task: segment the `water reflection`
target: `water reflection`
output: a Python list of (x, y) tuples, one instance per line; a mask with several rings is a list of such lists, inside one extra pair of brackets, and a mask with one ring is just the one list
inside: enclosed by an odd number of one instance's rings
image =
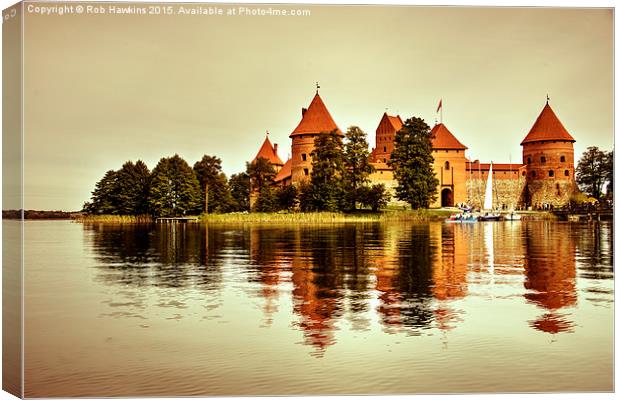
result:
[(564, 225), (569, 231), (560, 232), (553, 232), (561, 225), (545, 224), (534, 224), (526, 226), (524, 238), (526, 250), (525, 254), (524, 265), (526, 279), (524, 285), (529, 291), (525, 295), (525, 299), (548, 311), (529, 324), (536, 329), (550, 333), (573, 332), (574, 324), (567, 315), (560, 313), (559, 310), (575, 305), (577, 301), (576, 284), (575, 243), (570, 231), (570, 225)]
[[(153, 287), (166, 290), (155, 305), (176, 308), (178, 318), (182, 318), (189, 291), (203, 302), (207, 310), (222, 305), (224, 288), (241, 291), (259, 303), (260, 325), (268, 329), (279, 317), (290, 321), (291, 326), (301, 333), (301, 343), (310, 347), (314, 356), (321, 357), (337, 340), (337, 333), (345, 320), (350, 330), (361, 332), (370, 330), (376, 317), (384, 333), (417, 336), (437, 330), (444, 333), (456, 329), (468, 319), (463, 302), (470, 296), (491, 300), (521, 298), (542, 311), (538, 317), (526, 323), (535, 330), (550, 333), (572, 332), (576, 329), (570, 315), (577, 302), (577, 259), (585, 261), (580, 275), (594, 280), (611, 278), (611, 225), (599, 225), (594, 229), (577, 225), (540, 222), (522, 223), (449, 224), (353, 224), (314, 226), (209, 226), (195, 224), (119, 225), (84, 225), (84, 231), (96, 257), (98, 271), (96, 279), (105, 284), (122, 288), (108, 304), (116, 309), (114, 317), (139, 316), (148, 302), (141, 294), (140, 288)], [(594, 300), (609, 301), (610, 293), (594, 286), (588, 288)]]

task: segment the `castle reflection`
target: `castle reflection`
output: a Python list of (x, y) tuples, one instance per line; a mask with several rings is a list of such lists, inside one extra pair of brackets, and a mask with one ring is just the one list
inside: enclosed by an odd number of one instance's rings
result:
[(292, 326), (303, 334), (301, 343), (310, 347), (312, 355), (320, 357), (337, 341), (338, 325), (347, 322), (350, 330), (362, 332), (372, 328), (372, 321), (376, 319), (387, 334), (421, 335), (433, 329), (446, 333), (455, 329), (468, 318), (461, 302), (469, 296), (482, 296), (490, 299), (515, 292), (543, 311), (538, 318), (527, 323), (534, 329), (550, 333), (571, 332), (575, 326), (570, 320), (570, 309), (577, 301), (576, 282), (576, 240), (570, 224), (528, 223), (490, 223), (468, 224), (431, 223), (356, 224), (301, 226), (210, 226), (194, 224), (117, 225), (84, 224), (84, 232), (99, 263), (97, 279), (107, 284), (135, 287), (151, 286), (172, 289), (195, 289), (203, 292), (206, 298), (217, 298), (225, 287), (239, 288), (258, 303), (264, 328), (272, 325), (282, 310), (292, 310)]
[(525, 280), (524, 287), (530, 291), (525, 294), (525, 299), (548, 311), (537, 319), (529, 322), (531, 327), (549, 333), (570, 332), (573, 330), (574, 324), (560, 311), (575, 304), (577, 300), (575, 281), (576, 271), (575, 248), (575, 242), (570, 231), (570, 224), (528, 224), (524, 229), (525, 253), (524, 262)]

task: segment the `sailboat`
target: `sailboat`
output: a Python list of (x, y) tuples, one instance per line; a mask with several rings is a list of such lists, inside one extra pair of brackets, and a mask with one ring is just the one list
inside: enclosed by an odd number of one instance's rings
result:
[(492, 189), (493, 165), (491, 162), (490, 166), (485, 190), (485, 197), (482, 212), (484, 213), (479, 216), (478, 220), (483, 221), (497, 221), (501, 219), (500, 215), (496, 213), (493, 213), (493, 197)]
[[(504, 218), (509, 221), (516, 221), (521, 220), (521, 215), (517, 214), (515, 210), (514, 203), (515, 202), (513, 202), (510, 209), (506, 215), (504, 215)], [(510, 175), (512, 178), (512, 164), (510, 160)], [(517, 176), (517, 186), (518, 184), (518, 180), (519, 178)]]

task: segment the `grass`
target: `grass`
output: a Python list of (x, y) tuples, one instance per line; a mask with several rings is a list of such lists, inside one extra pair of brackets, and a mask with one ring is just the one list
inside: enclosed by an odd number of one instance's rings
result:
[(314, 223), (373, 222), (400, 221), (417, 221), (442, 220), (449, 216), (453, 212), (446, 210), (405, 210), (395, 211), (389, 210), (382, 212), (378, 212), (360, 211), (352, 213), (319, 212), (307, 213), (241, 213), (219, 214), (205, 214), (201, 215), (201, 221), (209, 223), (260, 223), (264, 222), (275, 223), (306, 223), (310, 224)]
[[(202, 214), (199, 218), (200, 222), (213, 223), (280, 223), (307, 224), (385, 222), (411, 221), (416, 222), (441, 221), (449, 217), (456, 210), (444, 209), (430, 209), (408, 210), (389, 208), (378, 212), (374, 212), (362, 210), (351, 213), (321, 212), (302, 213), (298, 212), (256, 213)], [(76, 222), (95, 223), (124, 224), (146, 224), (154, 222), (152, 217), (147, 215), (139, 216), (104, 215), (80, 215), (73, 218)], [(526, 211), (519, 211), (525, 220), (555, 220), (556, 216), (548, 212)]]
[(80, 215), (73, 218), (76, 222), (97, 223), (124, 224), (145, 224), (152, 223), (153, 221), (152, 217), (148, 215), (133, 216), (129, 215)]

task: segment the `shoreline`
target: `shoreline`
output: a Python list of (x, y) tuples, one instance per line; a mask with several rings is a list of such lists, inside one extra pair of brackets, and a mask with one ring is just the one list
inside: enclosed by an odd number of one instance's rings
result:
[[(238, 213), (216, 214), (203, 214), (195, 217), (197, 221), (188, 221), (184, 223), (220, 224), (255, 224), (273, 223), (278, 224), (319, 224), (342, 223), (375, 223), (398, 222), (421, 222), (444, 221), (458, 210), (452, 209), (388, 210), (378, 212), (360, 211), (350, 213), (328, 212), (312, 212), (308, 213), (294, 212), (264, 213)], [(64, 218), (25, 218), (25, 220), (68, 220), (80, 223), (140, 224), (152, 224), (158, 222), (149, 215), (137, 216), (113, 215), (85, 215), (76, 213)], [(560, 220), (553, 214), (546, 211), (517, 211), (524, 221), (541, 220)], [(9, 218), (5, 215), (3, 219), (12, 220), (20, 220), (20, 218)]]

